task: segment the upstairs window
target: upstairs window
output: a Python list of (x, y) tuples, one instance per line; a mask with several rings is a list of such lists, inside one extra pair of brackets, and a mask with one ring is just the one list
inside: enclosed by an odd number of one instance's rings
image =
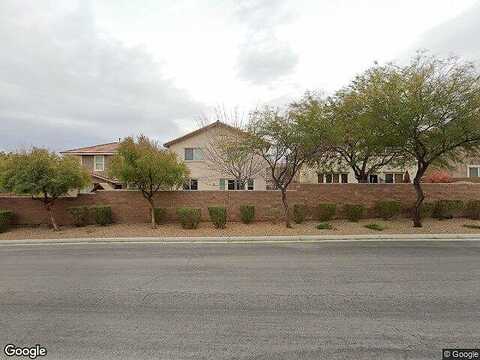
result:
[(385, 183), (403, 183), (403, 173), (385, 173)]
[(203, 154), (203, 152), (201, 148), (185, 148), (185, 155), (184, 160), (187, 161), (200, 161), (204, 159)]
[(323, 173), (321, 174), (317, 174), (317, 179), (318, 183), (348, 183), (348, 174), (346, 173)]
[(99, 156), (94, 156), (94, 171), (104, 171), (105, 169), (105, 157), (102, 155), (97, 155)]

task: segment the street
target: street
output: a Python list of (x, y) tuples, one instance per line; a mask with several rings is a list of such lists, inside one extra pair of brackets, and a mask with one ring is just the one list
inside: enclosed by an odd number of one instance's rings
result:
[(480, 348), (480, 242), (394, 242), (393, 241), (310, 244), (104, 244), (26, 246), (0, 246), (0, 322), (1, 360), (5, 345), (32, 346), (39, 344), (47, 349), (47, 355), (38, 359), (421, 359), (441, 359), (441, 348)]

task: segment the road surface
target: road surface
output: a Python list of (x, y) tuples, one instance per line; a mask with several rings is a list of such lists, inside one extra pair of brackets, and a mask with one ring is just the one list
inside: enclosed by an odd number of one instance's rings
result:
[(40, 344), (47, 349), (47, 356), (39, 359), (370, 359), (441, 359), (441, 348), (457, 347), (480, 348), (480, 242), (457, 242), (368, 242), (328, 244), (125, 244), (24, 246), (0, 247), (0, 338), (3, 360), (3, 347), (9, 343), (21, 346)]

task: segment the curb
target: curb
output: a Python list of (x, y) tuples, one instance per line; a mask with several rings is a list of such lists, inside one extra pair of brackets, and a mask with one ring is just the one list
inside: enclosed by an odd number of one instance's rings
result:
[(30, 245), (59, 245), (96, 244), (202, 244), (244, 244), (248, 243), (252, 244), (291, 243), (325, 243), (348, 242), (368, 242), (401, 241), (411, 242), (428, 241), (448, 242), (455, 241), (480, 241), (480, 234), (388, 234), (383, 235), (309, 235), (287, 236), (247, 236), (213, 237), (143, 237), (121, 238), (81, 238), (59, 239), (35, 239), (13, 240), (0, 240), (0, 247), (5, 246)]

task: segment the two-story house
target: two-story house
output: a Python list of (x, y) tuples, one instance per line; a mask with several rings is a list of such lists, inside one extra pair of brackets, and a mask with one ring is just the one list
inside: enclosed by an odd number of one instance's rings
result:
[(108, 168), (112, 158), (115, 154), (118, 148), (119, 142), (113, 142), (111, 143), (103, 144), (73, 149), (61, 152), (62, 155), (68, 155), (76, 157), (81, 163), (90, 173), (94, 190), (101, 189), (115, 189), (123, 187), (117, 180), (111, 178), (108, 173)]
[[(255, 174), (254, 178), (248, 180), (245, 188), (241, 189), (236, 180), (227, 174), (221, 172), (210, 160), (208, 152), (214, 141), (220, 137), (225, 136), (242, 136), (238, 129), (218, 121), (201, 128), (165, 143), (164, 146), (176, 154), (178, 158), (184, 161), (190, 171), (190, 180), (185, 186), (185, 190), (251, 190), (266, 190), (266, 183), (265, 179), (266, 169), (266, 164), (262, 168), (260, 173)], [(257, 161), (263, 164), (263, 159), (258, 158)]]

